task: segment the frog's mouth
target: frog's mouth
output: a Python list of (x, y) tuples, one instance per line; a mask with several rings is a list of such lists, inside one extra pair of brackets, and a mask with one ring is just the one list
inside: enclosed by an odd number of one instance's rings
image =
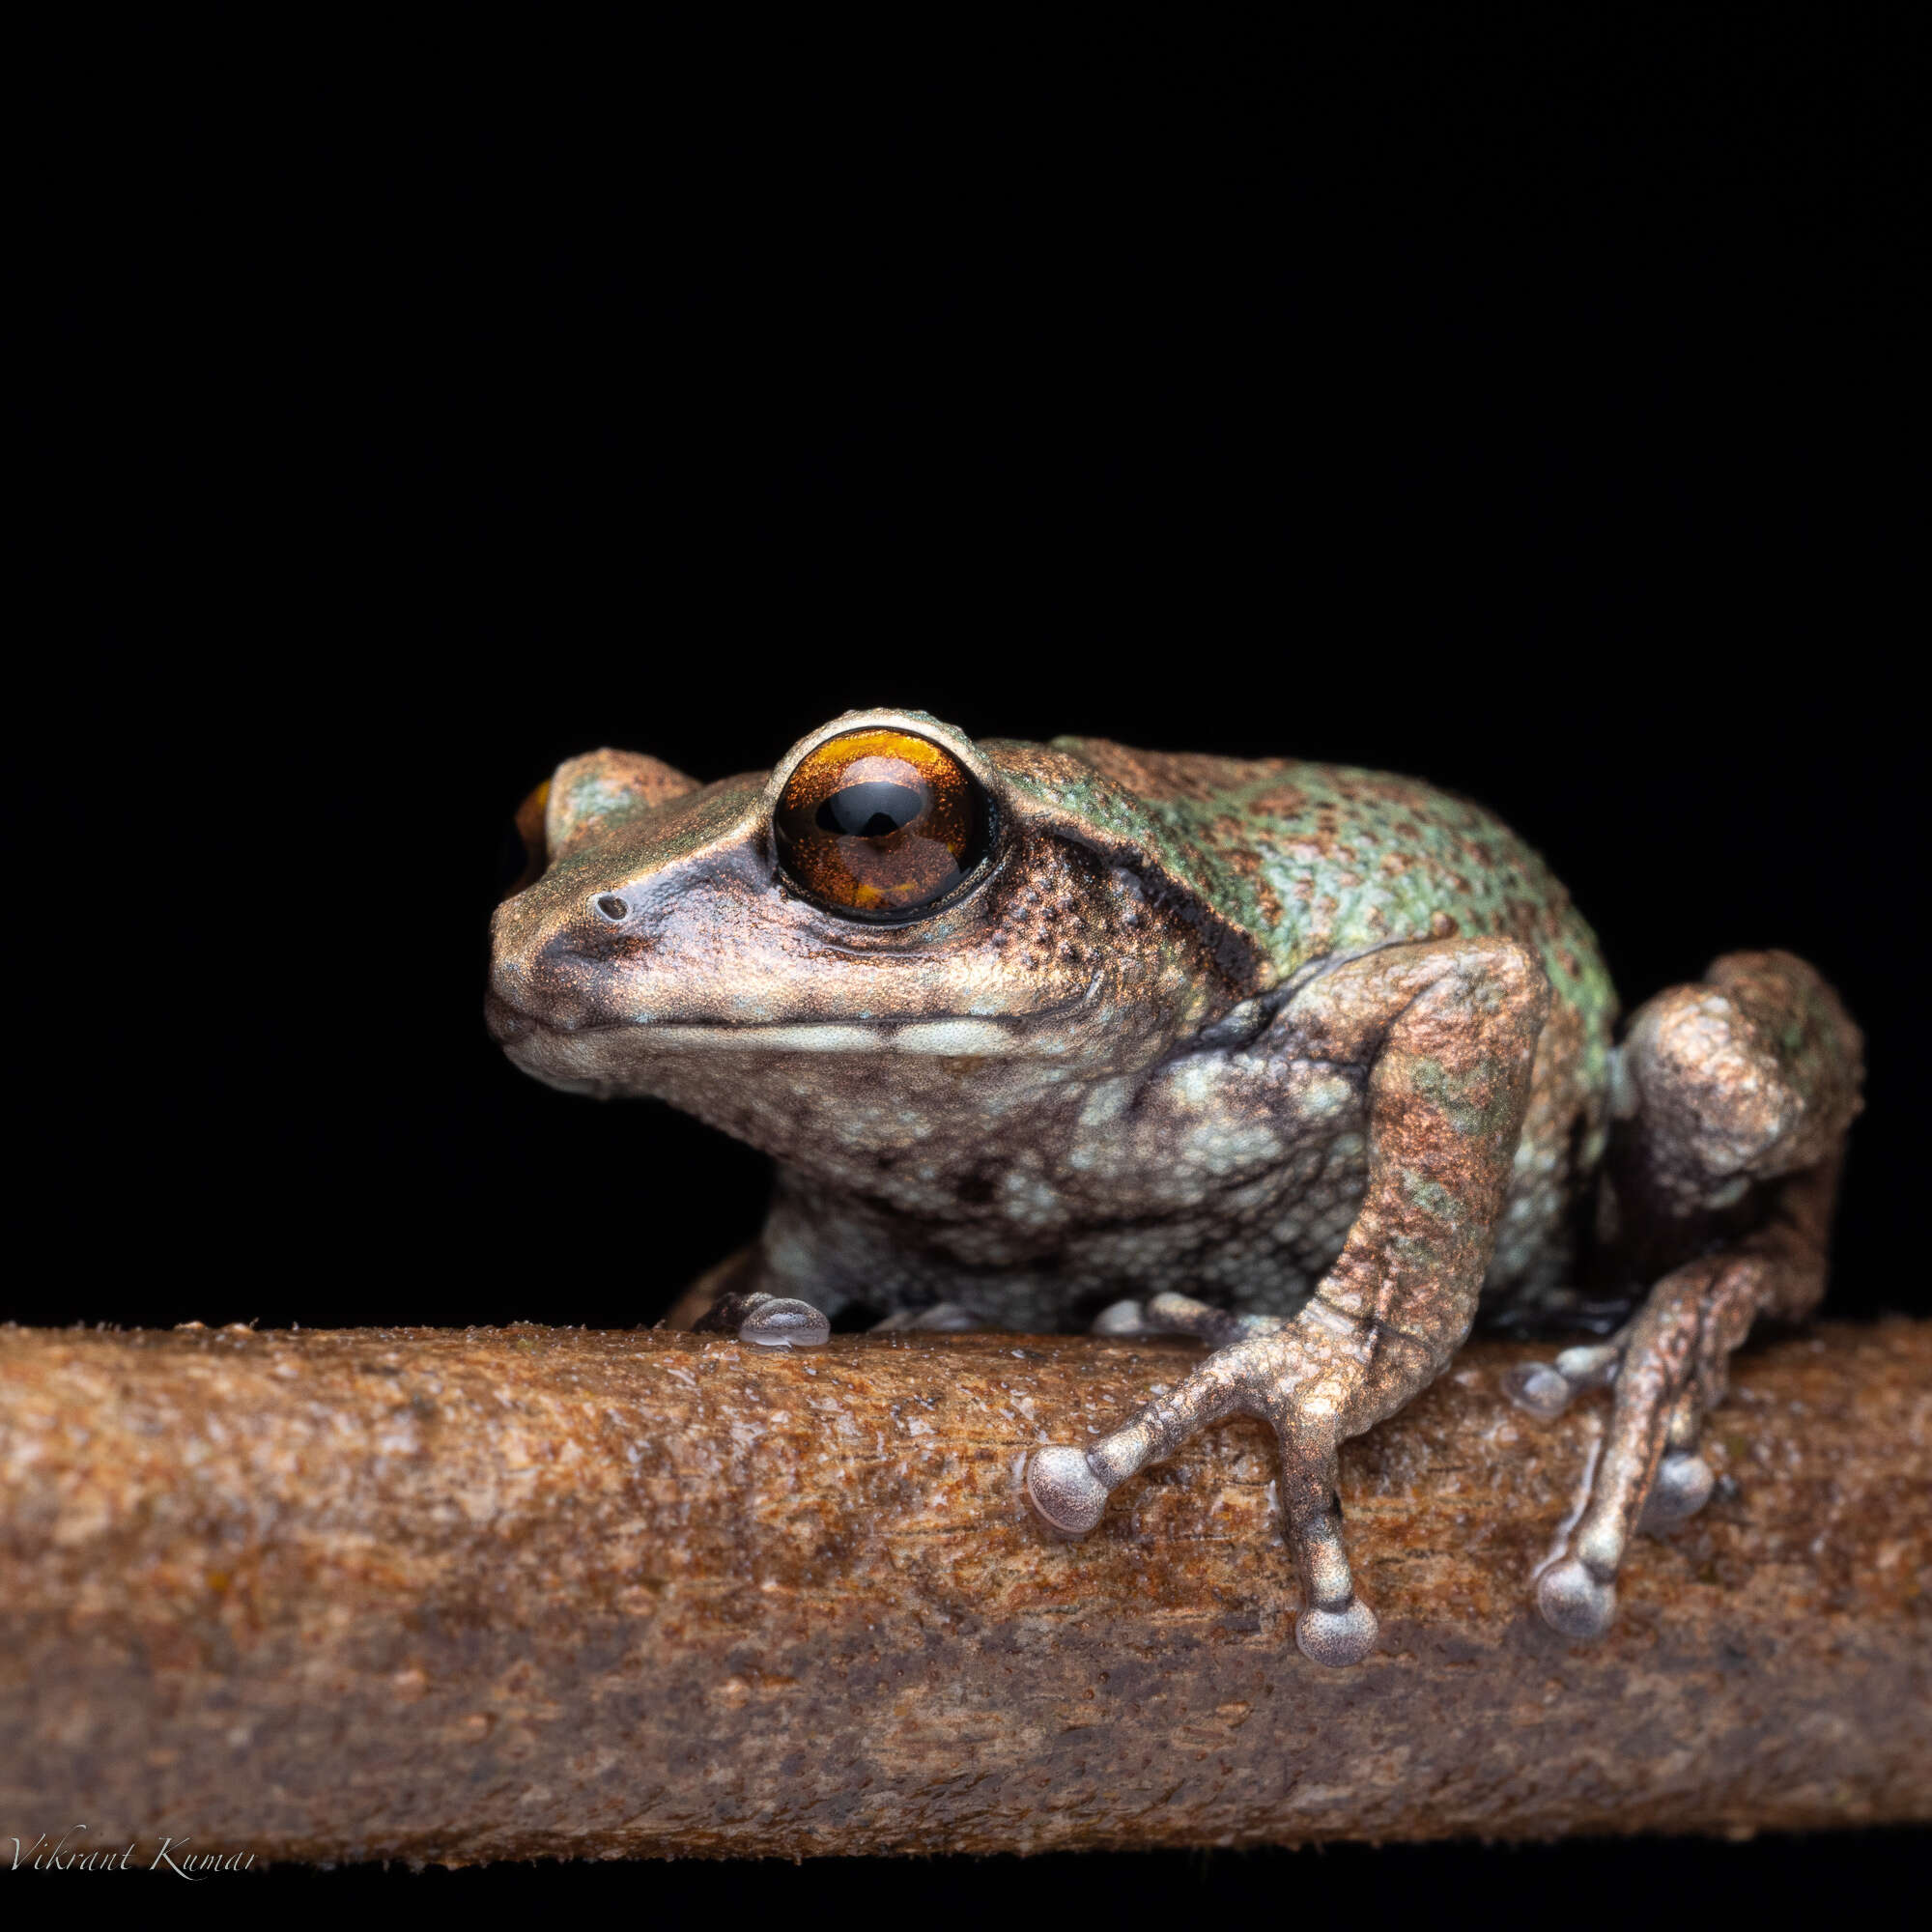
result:
[(485, 1021), (491, 1036), (526, 1070), (589, 1074), (624, 1058), (691, 1052), (797, 1053), (826, 1055), (915, 1055), (958, 1058), (1007, 1057), (1031, 1050), (1034, 1029), (1077, 1011), (1093, 994), (1089, 991), (1029, 1012), (1009, 1015), (957, 1014), (899, 1019), (694, 1021), (625, 1018), (560, 1023), (519, 1008), (493, 993), (486, 1001)]
[[(486, 1023), (493, 1037), (509, 1052), (544, 1041), (559, 1044), (623, 1036), (647, 1051), (727, 1050), (826, 1053), (915, 1053), (960, 1056), (1011, 1053), (1020, 1043), (1023, 1022), (966, 1015), (900, 1021), (768, 1022), (670, 1022), (621, 1020), (559, 1027), (494, 999), (486, 1008)], [(1049, 1016), (1043, 1012), (1023, 1016), (1026, 1021)]]

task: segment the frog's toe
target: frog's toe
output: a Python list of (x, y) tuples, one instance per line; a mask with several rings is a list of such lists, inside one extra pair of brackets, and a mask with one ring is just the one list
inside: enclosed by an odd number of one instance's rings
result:
[(735, 1330), (740, 1343), (767, 1349), (790, 1349), (823, 1346), (830, 1338), (829, 1319), (813, 1305), (801, 1299), (760, 1295), (748, 1298), (749, 1303)]
[(1550, 1566), (1539, 1579), (1537, 1589), (1538, 1605), (1546, 1623), (1561, 1634), (1577, 1639), (1598, 1638), (1607, 1633), (1615, 1619), (1616, 1594), (1613, 1582), (1597, 1577), (1580, 1558), (1571, 1557)]
[(1084, 1452), (1071, 1447), (1052, 1446), (1036, 1451), (1026, 1470), (1027, 1491), (1035, 1508), (1048, 1524), (1065, 1535), (1082, 1536), (1094, 1527), (1102, 1516), (1110, 1490), (1094, 1472)]
[(1622, 1353), (1622, 1342), (1579, 1346), (1564, 1350), (1550, 1362), (1522, 1363), (1504, 1374), (1503, 1390), (1516, 1405), (1541, 1420), (1551, 1420), (1563, 1413), (1576, 1395), (1583, 1389), (1605, 1385), (1615, 1379)]
[(1552, 1420), (1565, 1410), (1576, 1394), (1575, 1386), (1548, 1363), (1519, 1364), (1506, 1373), (1503, 1382), (1505, 1392), (1516, 1405), (1541, 1420)]
[(1696, 1453), (1673, 1452), (1662, 1458), (1643, 1510), (1640, 1526), (1648, 1532), (1677, 1524), (1696, 1515), (1709, 1500), (1715, 1488), (1715, 1477), (1709, 1465)]
[(1327, 1666), (1347, 1666), (1360, 1662), (1373, 1650), (1378, 1635), (1378, 1620), (1374, 1611), (1358, 1598), (1341, 1610), (1308, 1607), (1297, 1616), (1295, 1628), (1296, 1646), (1313, 1662)]

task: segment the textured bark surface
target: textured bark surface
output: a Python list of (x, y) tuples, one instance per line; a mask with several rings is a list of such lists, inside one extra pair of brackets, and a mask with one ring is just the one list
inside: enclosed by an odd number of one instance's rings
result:
[(1087, 1543), (1050, 1538), (1023, 1501), (1023, 1455), (1038, 1440), (1083, 1440), (1199, 1357), (1191, 1346), (996, 1336), (844, 1338), (815, 1355), (769, 1355), (695, 1335), (546, 1330), (116, 1333), (0, 1329), (0, 1843), (86, 1823), (92, 1845), (191, 1833), (197, 1847), (298, 1859), (930, 1852), (1813, 1827), (1932, 1817), (1932, 1323), (1829, 1328), (1748, 1351), (1706, 1439), (1720, 1493), (1700, 1519), (1634, 1550), (1609, 1639), (1572, 1645), (1535, 1618), (1529, 1578), (1577, 1498), (1606, 1416), (1601, 1396), (1540, 1428), (1504, 1401), (1499, 1376), (1531, 1350), (1479, 1344), (1406, 1413), (1342, 1452), (1343, 1492), (1358, 1586), (1381, 1615), (1381, 1646), (1362, 1667), (1326, 1672), (1294, 1649), (1294, 1586), (1271, 1519), (1269, 1441), (1255, 1423), (1220, 1427), (1121, 1492)]

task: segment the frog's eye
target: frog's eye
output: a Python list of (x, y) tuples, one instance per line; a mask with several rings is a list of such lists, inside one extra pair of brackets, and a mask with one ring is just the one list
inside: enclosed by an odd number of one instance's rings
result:
[(960, 762), (937, 744), (902, 731), (878, 727), (854, 730), (827, 740), (800, 760), (786, 783), (773, 821), (783, 869), (808, 895), (839, 912), (871, 919), (901, 917), (941, 900), (972, 871), (985, 851), (990, 814), (984, 790)]
[(547, 779), (526, 797), (515, 815), (513, 832), (506, 841), (499, 878), (500, 895), (507, 898), (523, 891), (544, 873), (548, 860), (545, 827), (545, 814), (551, 783)]

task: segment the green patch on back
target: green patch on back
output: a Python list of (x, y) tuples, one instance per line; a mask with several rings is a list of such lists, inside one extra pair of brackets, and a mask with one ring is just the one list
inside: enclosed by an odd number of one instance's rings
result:
[(1363, 769), (1286, 760), (1247, 760), (1140, 753), (1100, 741), (1066, 738), (1050, 747), (1093, 766), (1092, 804), (1159, 844), (1165, 863), (1213, 900), (1221, 914), (1251, 936), (1277, 982), (1315, 957), (1354, 954), (1392, 941), (1421, 941), (1457, 935), (1513, 935), (1537, 951), (1556, 998), (1577, 1021), (1580, 1087), (1602, 1093), (1617, 1003), (1594, 935), (1540, 855), (1485, 808), (1414, 780)]

